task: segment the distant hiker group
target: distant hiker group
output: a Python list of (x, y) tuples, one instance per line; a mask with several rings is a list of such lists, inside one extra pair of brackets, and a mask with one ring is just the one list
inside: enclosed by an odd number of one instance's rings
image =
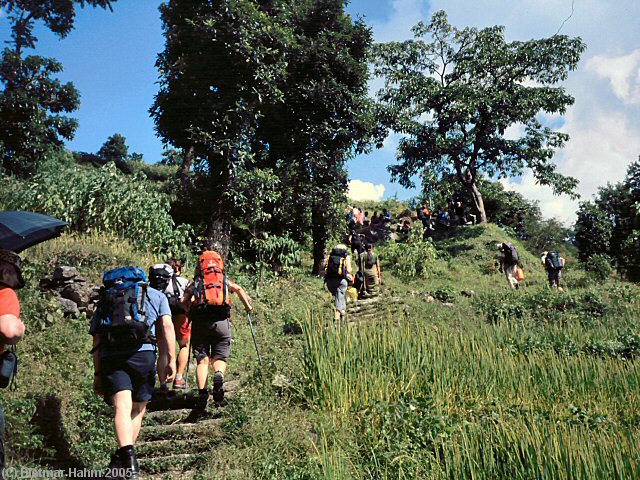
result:
[[(231, 294), (237, 294), (248, 313), (254, 311), (250, 300), (244, 289), (227, 278), (222, 257), (208, 243), (199, 257), (193, 282), (188, 282), (182, 275), (182, 263), (172, 258), (164, 264), (155, 264), (149, 270), (149, 282), (144, 271), (138, 267), (132, 266), (118, 268), (104, 273), (100, 300), (92, 321), (89, 333), (93, 335), (94, 387), (95, 393), (103, 396), (106, 402), (114, 407), (116, 439), (119, 447), (112, 456), (108, 470), (120, 477), (134, 479), (140, 475), (134, 445), (140, 430), (147, 403), (152, 399), (157, 374), (163, 392), (168, 390), (167, 384), (173, 382), (174, 389), (184, 389), (188, 384), (183, 372), (188, 368), (190, 345), (197, 362), (196, 375), (200, 404), (204, 407), (209, 396), (207, 385), (209, 366), (213, 369), (212, 396), (217, 405), (224, 400), (224, 379), (231, 346)], [(177, 340), (180, 349), (176, 363), (175, 346)]]

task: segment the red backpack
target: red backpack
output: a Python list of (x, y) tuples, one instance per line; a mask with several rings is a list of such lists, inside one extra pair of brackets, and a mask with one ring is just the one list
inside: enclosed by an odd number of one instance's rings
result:
[(221, 318), (229, 318), (231, 310), (231, 299), (229, 294), (228, 283), (225, 273), (224, 262), (220, 254), (214, 251), (206, 251), (200, 255), (198, 262), (198, 273), (194, 281), (194, 306), (206, 307), (208, 312), (213, 313), (219, 313)]

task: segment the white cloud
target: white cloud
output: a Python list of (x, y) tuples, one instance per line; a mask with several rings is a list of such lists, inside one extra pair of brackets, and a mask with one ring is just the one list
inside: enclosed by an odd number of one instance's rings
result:
[(609, 57), (601, 55), (591, 58), (587, 63), (587, 68), (593, 71), (602, 77), (608, 79), (615, 95), (626, 104), (640, 104), (640, 48), (630, 54), (622, 56), (613, 57)]
[(373, 183), (355, 179), (349, 181), (348, 188), (348, 197), (352, 200), (356, 201), (375, 200), (377, 201), (382, 200), (385, 190), (385, 186), (381, 184), (375, 186)]

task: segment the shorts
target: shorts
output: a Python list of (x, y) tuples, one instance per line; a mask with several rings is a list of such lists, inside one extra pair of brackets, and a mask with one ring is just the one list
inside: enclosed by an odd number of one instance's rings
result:
[(208, 320), (198, 320), (192, 323), (191, 342), (194, 355), (199, 363), (203, 358), (208, 357), (214, 360), (222, 360), (226, 362), (230, 356), (231, 336), (231, 328), (230, 319), (216, 321)]
[(111, 405), (111, 397), (116, 393), (121, 391), (128, 390), (132, 392), (132, 400), (135, 402), (147, 402), (151, 400), (155, 382), (156, 370), (156, 354), (152, 351), (142, 351), (126, 356), (115, 356), (102, 359), (101, 364), (101, 377), (105, 401)]
[(191, 325), (185, 313), (180, 313), (178, 314), (173, 314), (172, 319), (174, 327), (174, 331), (176, 332), (176, 336), (178, 336), (185, 339), (189, 339), (191, 332)]

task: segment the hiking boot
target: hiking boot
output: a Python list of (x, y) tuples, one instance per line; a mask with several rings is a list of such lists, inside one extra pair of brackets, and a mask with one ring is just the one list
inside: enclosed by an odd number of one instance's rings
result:
[(209, 392), (205, 387), (204, 389), (200, 389), (198, 390), (198, 394), (195, 400), (195, 404), (194, 408), (197, 409), (202, 410), (206, 409), (207, 404), (209, 396)]
[(178, 379), (174, 380), (173, 387), (175, 389), (185, 389), (187, 388), (186, 381), (184, 378), (180, 378), (182, 379)]
[(124, 470), (125, 478), (129, 480), (139, 480), (140, 469), (133, 446), (129, 447), (124, 447), (121, 450), (121, 459), (123, 466)]
[(108, 474), (103, 478), (110, 480), (122, 480), (126, 479), (131, 480), (139, 480), (139, 465), (133, 447), (129, 446), (118, 449), (112, 454), (108, 469)]
[(216, 403), (221, 403), (224, 398), (224, 374), (220, 371), (216, 371), (213, 377), (213, 398)]

